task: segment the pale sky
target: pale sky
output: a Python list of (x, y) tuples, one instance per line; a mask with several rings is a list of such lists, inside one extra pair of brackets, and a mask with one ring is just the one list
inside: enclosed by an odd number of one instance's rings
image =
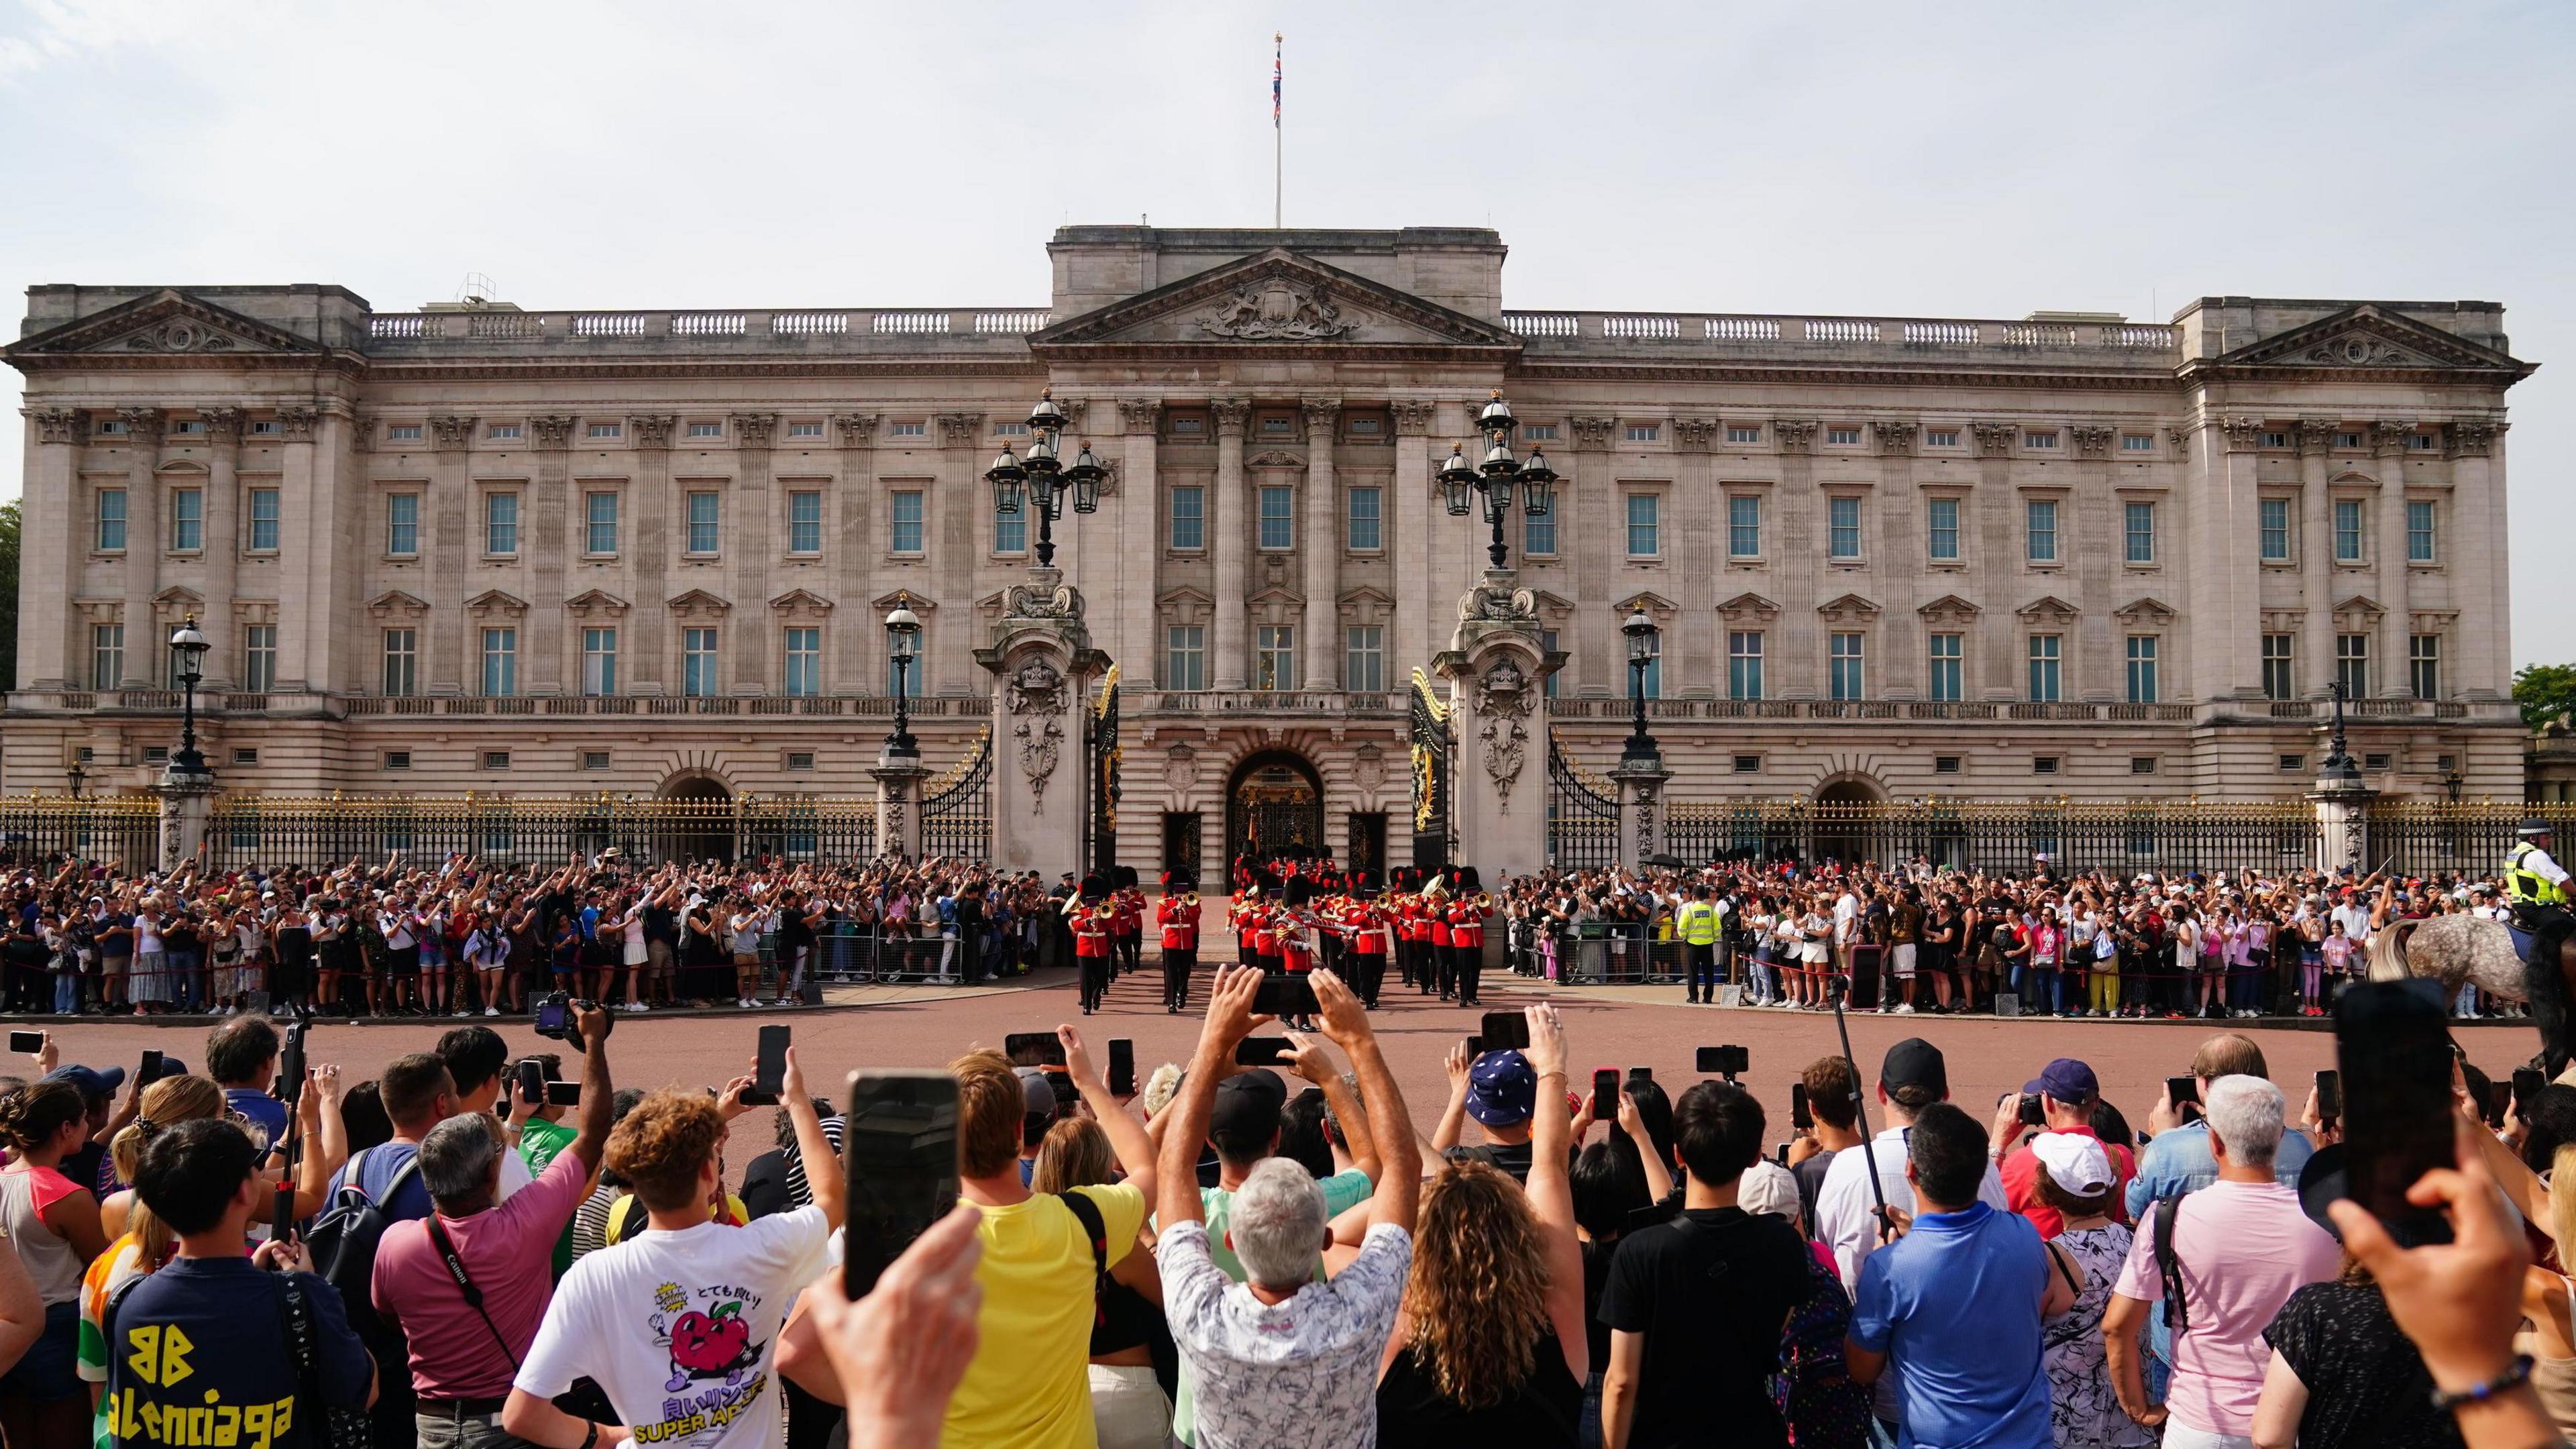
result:
[[(1053, 4), (299, 3), (281, 0), (0, 0), (0, 293), (19, 317), (27, 284), (341, 283), (387, 312), (452, 298), (469, 270), (524, 307), (1044, 306), (1048, 232), (1066, 221), (1261, 226), (1271, 215), (1270, 35), (1286, 31), (1286, 221), (1292, 226), (1493, 225), (1509, 245), (1508, 306), (2016, 318), (2034, 310), (2108, 310), (2160, 321), (2194, 295), (2501, 301), (2515, 354), (2546, 368), (2509, 394), (2515, 660), (2576, 660), (2557, 626), (2576, 613), (2576, 421), (2576, 7), (2558, 3), (1890, 4)], [(21, 418), (0, 408), (0, 498), (19, 492)]]

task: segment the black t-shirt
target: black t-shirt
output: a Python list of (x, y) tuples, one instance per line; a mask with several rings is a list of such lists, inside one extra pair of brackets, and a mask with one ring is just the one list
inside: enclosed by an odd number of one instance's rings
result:
[[(282, 1281), (243, 1258), (180, 1258), (137, 1282), (111, 1310), (106, 1394), (118, 1443), (216, 1442), (229, 1431), (243, 1444), (266, 1443), (277, 1449), (298, 1449), (320, 1443), (318, 1406), (298, 1400), (297, 1374), (288, 1348)], [(328, 1283), (307, 1273), (294, 1277), (311, 1309), (321, 1395), (333, 1406), (362, 1408), (373, 1369), (367, 1350), (348, 1326), (340, 1297)]]
[(1532, 1161), (1532, 1143), (1524, 1142), (1519, 1144), (1493, 1144), (1453, 1147), (1446, 1156), (1452, 1161), (1481, 1161), (1509, 1175), (1517, 1182), (1526, 1185)]
[(739, 1195), (749, 1218), (757, 1219), (789, 1211), (794, 1206), (788, 1174), (790, 1153), (774, 1150), (755, 1157), (747, 1166)]
[(1800, 1198), (1802, 1221), (1810, 1235), (1814, 1237), (1815, 1207), (1825, 1176), (1837, 1152), (1824, 1150), (1796, 1164), (1790, 1170), (1796, 1183)]
[(671, 908), (660, 904), (646, 904), (642, 914), (644, 938), (648, 943), (657, 941), (675, 945), (678, 940), (678, 915)]
[(1584, 1274), (1586, 1324), (1590, 1367), (1594, 1373), (1607, 1372), (1610, 1350), (1610, 1329), (1600, 1318), (1601, 1304), (1621, 1239), (1615, 1237), (1607, 1241), (1586, 1239), (1581, 1245)]
[(1778, 1366), (1782, 1332), (1789, 1314), (1811, 1292), (1803, 1241), (1786, 1221), (1730, 1208), (1685, 1211), (1677, 1220), (1628, 1234), (1621, 1240), (1599, 1314), (1611, 1330), (1644, 1335), (1644, 1356), (1630, 1445), (1635, 1449), (1719, 1443), (1762, 1449), (1786, 1445), (1786, 1429), (1765, 1382)]
[(2330, 1449), (2456, 1449), (2462, 1441), (2452, 1416), (2431, 1408), (2432, 1385), (2418, 1349), (2396, 1328), (2381, 1291), (2374, 1284), (2337, 1281), (2304, 1286), (2289, 1298), (2263, 1336), (2308, 1387), (2307, 1404), (2298, 1427), (2298, 1443)]
[(1572, 1449), (1578, 1442), (1584, 1387), (1572, 1377), (1557, 1337), (1548, 1331), (1536, 1343), (1531, 1374), (1496, 1403), (1470, 1410), (1441, 1395), (1435, 1381), (1410, 1348), (1402, 1349), (1387, 1369), (1377, 1391), (1378, 1445), (1383, 1449), (1442, 1449), (1469, 1444), (1481, 1449)]

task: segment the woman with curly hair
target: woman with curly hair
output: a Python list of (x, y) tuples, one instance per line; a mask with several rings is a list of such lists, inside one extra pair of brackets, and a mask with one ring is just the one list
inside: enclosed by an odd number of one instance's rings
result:
[(1531, 1008), (1531, 1044), (1526, 1053), (1539, 1078), (1527, 1188), (1480, 1161), (1449, 1162), (1426, 1186), (1417, 1216), (1413, 1262), (1378, 1389), (1379, 1444), (1389, 1449), (1474, 1443), (1488, 1449), (1522, 1446), (1569, 1449), (1577, 1445), (1589, 1351), (1586, 1333), (1582, 1258), (1568, 1173), (1570, 1117), (1565, 1100), (1564, 1035), (1552, 1008)]

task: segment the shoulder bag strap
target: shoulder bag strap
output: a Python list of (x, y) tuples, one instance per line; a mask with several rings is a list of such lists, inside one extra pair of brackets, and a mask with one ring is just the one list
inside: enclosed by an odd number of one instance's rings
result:
[(2163, 1318), (2172, 1335), (2178, 1336), (2188, 1328), (2188, 1314), (2175, 1239), (2176, 1221), (2180, 1204), (2180, 1197), (2167, 1197), (2156, 1202), (2152, 1226), (2154, 1255), (2164, 1290)]
[(431, 1241), (441, 1255), (450, 1276), (457, 1285), (463, 1298), (483, 1322), (515, 1372), (520, 1366), (518, 1358), (486, 1310), (482, 1293), (472, 1282), (449, 1235), (434, 1210), (425, 1222)]
[(1105, 1319), (1105, 1310), (1099, 1301), (1109, 1282), (1105, 1221), (1097, 1205), (1079, 1191), (1067, 1191), (1056, 1196), (1073, 1215), (1081, 1227), (1090, 1246), (1094, 1262), (1095, 1324)]

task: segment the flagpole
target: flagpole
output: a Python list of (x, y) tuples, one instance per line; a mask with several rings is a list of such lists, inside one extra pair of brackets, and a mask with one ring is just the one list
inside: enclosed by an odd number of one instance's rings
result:
[(1274, 33), (1274, 229), (1283, 229), (1283, 133), (1281, 115), (1281, 101), (1282, 63), (1284, 56), (1284, 33)]

